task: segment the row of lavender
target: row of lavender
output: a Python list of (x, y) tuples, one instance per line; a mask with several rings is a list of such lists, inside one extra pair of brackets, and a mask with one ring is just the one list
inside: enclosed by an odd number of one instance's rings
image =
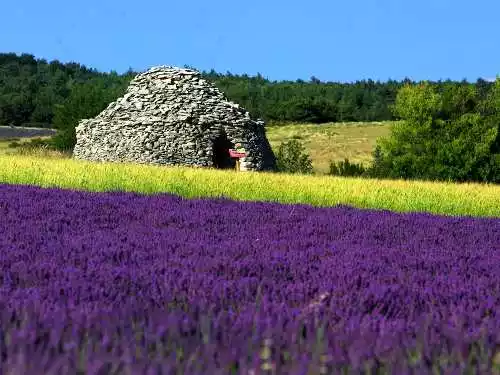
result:
[(491, 373), (500, 359), (500, 219), (433, 216), (428, 214), (406, 214), (341, 207), (330, 208), (251, 202), (238, 202), (222, 199), (189, 200), (167, 194), (150, 196), (128, 193), (95, 193), (0, 184), (0, 373), (5, 374), (278, 374), (335, 373), (341, 369), (356, 371), (370, 368), (399, 374), (474, 369), (482, 373)]

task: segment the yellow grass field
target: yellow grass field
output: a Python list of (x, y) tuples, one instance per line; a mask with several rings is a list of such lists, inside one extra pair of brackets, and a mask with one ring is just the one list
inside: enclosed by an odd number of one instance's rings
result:
[(64, 158), (52, 158), (29, 156), (0, 155), (0, 183), (35, 185), (45, 187), (57, 187), (93, 191), (124, 191), (151, 194), (165, 192), (191, 198), (224, 196), (235, 200), (266, 201), (285, 203), (301, 203), (325, 207), (343, 204), (361, 208), (384, 209), (400, 212), (427, 212), (445, 215), (500, 217), (500, 185), (467, 183), (461, 184), (395, 180), (384, 180), (322, 176), (292, 175), (288, 174), (240, 172), (202, 168), (170, 167), (122, 163), (95, 163)]
[(331, 160), (336, 162), (343, 161), (346, 157), (351, 162), (362, 163), (366, 166), (370, 165), (372, 161), (372, 156), (371, 154), (375, 147), (376, 141), (379, 137), (385, 137), (390, 135), (390, 128), (393, 122), (372, 122), (370, 123), (336, 123), (316, 125), (317, 124), (293, 124), (282, 126), (268, 126), (266, 129), (266, 134), (273, 150), (276, 153), (281, 142), (285, 142), (292, 139), (296, 139), (303, 143), (306, 151), (310, 156), (313, 163), (314, 172), (318, 174), (324, 174), (328, 173)]

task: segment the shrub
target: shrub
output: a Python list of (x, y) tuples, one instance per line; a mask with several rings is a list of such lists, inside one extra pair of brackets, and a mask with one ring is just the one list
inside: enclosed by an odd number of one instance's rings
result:
[(369, 177), (376, 178), (383, 178), (389, 175), (389, 171), (390, 167), (389, 163), (385, 159), (380, 145), (376, 145), (375, 149), (372, 153), (373, 158), (372, 165), (367, 169), (367, 173)]
[(297, 140), (293, 139), (287, 142), (282, 142), (279, 147), (276, 157), (277, 169), (280, 172), (293, 173), (312, 174), (313, 172), (312, 162), (308, 154), (304, 152), (305, 150), (304, 146)]
[(349, 177), (363, 176), (367, 176), (368, 170), (361, 164), (354, 163), (350, 163), (346, 157), (345, 160), (337, 163), (333, 161), (330, 164), (329, 175), (335, 175)]

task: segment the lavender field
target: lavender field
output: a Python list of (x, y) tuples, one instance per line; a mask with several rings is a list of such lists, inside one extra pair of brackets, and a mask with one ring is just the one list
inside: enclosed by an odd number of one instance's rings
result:
[(186, 199), (168, 194), (100, 193), (0, 184), (0, 374), (77, 374), (297, 374), (375, 373), (410, 374), (500, 373), (500, 218), (472, 218), (358, 209), (345, 206), (326, 208), (258, 202), (240, 202), (223, 199)]

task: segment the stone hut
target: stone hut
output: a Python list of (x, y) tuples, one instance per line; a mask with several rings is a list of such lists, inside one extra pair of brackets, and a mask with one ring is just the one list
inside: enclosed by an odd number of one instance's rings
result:
[(230, 157), (228, 150), (240, 143), (248, 155), (240, 160), (240, 170), (276, 170), (275, 157), (267, 140), (263, 121), (252, 119), (249, 113), (238, 105), (231, 102), (212, 84), (201, 78), (201, 74), (194, 70), (163, 66), (159, 66), (137, 75), (131, 82), (124, 96), (112, 103), (95, 118), (81, 120), (76, 129), (76, 144), (73, 154), (74, 159), (97, 161), (131, 162), (167, 165), (178, 165), (223, 168), (235, 168), (235, 160)]

